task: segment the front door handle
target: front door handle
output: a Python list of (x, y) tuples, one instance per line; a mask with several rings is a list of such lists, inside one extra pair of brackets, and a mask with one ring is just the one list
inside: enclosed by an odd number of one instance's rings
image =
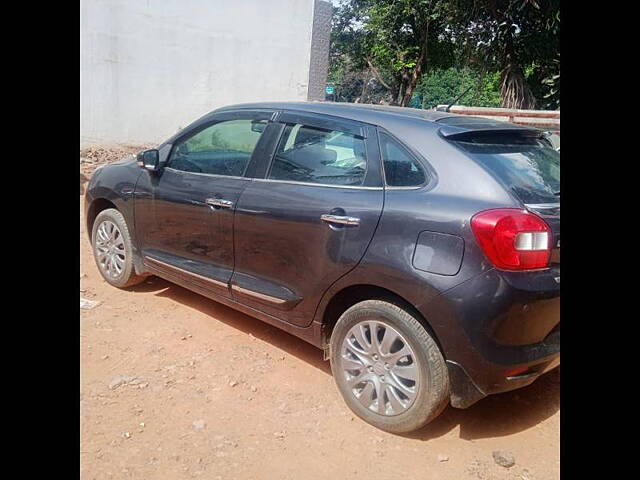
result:
[(321, 215), (321, 220), (327, 223), (333, 224), (354, 226), (358, 226), (360, 223), (360, 219), (356, 217), (325, 214)]
[(206, 198), (205, 203), (211, 206), (218, 207), (226, 208), (230, 208), (233, 206), (233, 202), (229, 200), (214, 198)]

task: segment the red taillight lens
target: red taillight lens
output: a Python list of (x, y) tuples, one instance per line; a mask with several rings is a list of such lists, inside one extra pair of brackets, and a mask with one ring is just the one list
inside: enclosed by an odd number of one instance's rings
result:
[(548, 266), (551, 250), (552, 233), (546, 222), (536, 215), (525, 210), (511, 209), (495, 209), (481, 212), (472, 217), (471, 222), (472, 229), (480, 246), (487, 257), (497, 268), (505, 270), (525, 270), (545, 268)]

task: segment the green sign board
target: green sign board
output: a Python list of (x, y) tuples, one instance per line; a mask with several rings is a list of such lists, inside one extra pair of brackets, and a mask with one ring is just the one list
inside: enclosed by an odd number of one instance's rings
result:
[(326, 94), (330, 95), (334, 93), (335, 90), (334, 86), (326, 86), (325, 90)]

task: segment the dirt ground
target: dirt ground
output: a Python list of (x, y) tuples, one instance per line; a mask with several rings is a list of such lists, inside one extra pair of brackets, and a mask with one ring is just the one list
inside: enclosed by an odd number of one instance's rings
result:
[[(127, 291), (115, 289), (103, 281), (94, 263), (84, 227), (81, 196), (80, 249), (81, 255), (80, 297), (101, 303), (92, 309), (80, 311), (80, 347), (81, 479), (108, 479), (338, 479), (357, 478), (380, 479), (559, 479), (560, 369), (556, 369), (523, 390), (488, 397), (465, 411), (448, 407), (441, 416), (416, 435), (398, 436), (377, 430), (351, 414), (334, 386), (329, 366), (319, 350), (287, 333), (156, 277)], [(496, 464), (491, 452), (502, 449), (513, 453), (516, 464), (508, 469)]]

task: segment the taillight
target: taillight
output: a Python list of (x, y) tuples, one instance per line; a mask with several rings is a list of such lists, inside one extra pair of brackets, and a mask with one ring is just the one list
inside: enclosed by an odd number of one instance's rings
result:
[(494, 209), (480, 212), (472, 217), (471, 226), (478, 242), (484, 253), (497, 268), (505, 270), (527, 270), (544, 268), (548, 266), (551, 250), (552, 233), (546, 222), (536, 215), (525, 210), (513, 209)]

